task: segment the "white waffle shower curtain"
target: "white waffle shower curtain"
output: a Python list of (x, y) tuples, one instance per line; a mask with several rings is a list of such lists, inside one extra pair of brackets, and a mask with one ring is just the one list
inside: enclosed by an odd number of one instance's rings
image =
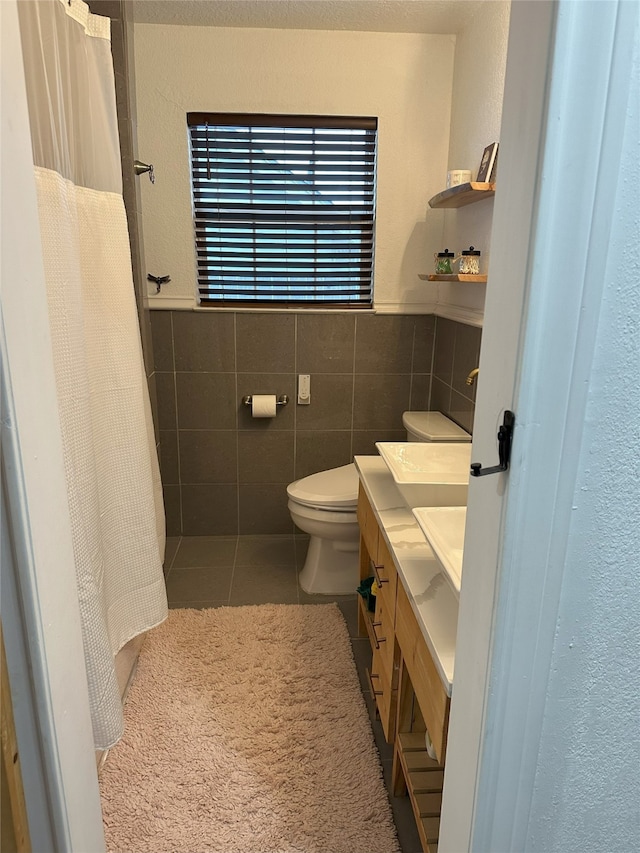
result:
[(122, 186), (109, 20), (91, 15), (82, 0), (34, 0), (18, 3), (24, 59), (43, 252), (75, 562), (95, 744), (104, 749), (119, 740), (123, 726), (122, 709), (114, 662), (116, 654), (130, 639), (162, 621), (168, 613), (162, 563), (165, 540), (161, 488), (137, 316)]

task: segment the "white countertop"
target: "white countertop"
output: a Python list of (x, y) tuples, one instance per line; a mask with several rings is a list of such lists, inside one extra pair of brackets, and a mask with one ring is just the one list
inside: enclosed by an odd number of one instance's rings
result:
[(429, 648), (447, 694), (451, 695), (454, 670), (458, 609), (458, 601), (437, 559), (411, 511), (404, 502), (383, 459), (377, 456), (356, 456), (354, 461), (362, 483), (394, 560), (400, 577), (425, 640)]

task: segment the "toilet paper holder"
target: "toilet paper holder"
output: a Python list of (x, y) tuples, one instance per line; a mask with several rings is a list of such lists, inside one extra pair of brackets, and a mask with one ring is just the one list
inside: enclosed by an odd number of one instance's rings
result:
[[(289, 403), (289, 398), (287, 394), (283, 394), (276, 398), (276, 406), (285, 406)], [(242, 397), (242, 403), (247, 406), (252, 406), (252, 395), (247, 395)]]

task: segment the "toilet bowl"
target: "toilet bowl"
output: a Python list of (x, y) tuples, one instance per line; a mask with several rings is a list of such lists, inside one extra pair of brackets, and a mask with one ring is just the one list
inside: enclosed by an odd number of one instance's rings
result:
[(288, 506), (294, 523), (311, 537), (305, 563), (299, 577), (300, 585), (305, 592), (314, 594), (337, 595), (354, 593), (359, 582), (359, 529), (357, 519), (358, 476), (354, 463), (307, 476), (287, 486)]
[[(312, 474), (287, 486), (289, 510), (294, 523), (311, 537), (307, 556), (299, 577), (300, 585), (304, 591), (315, 594), (338, 595), (354, 593), (359, 583), (359, 546), (360, 534), (357, 519), (357, 504), (359, 480), (354, 463)], [(471, 436), (440, 412), (406, 412), (403, 417), (408, 441), (470, 441)]]

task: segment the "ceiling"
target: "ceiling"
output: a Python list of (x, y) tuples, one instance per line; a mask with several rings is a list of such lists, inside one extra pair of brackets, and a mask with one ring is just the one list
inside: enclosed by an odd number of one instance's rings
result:
[(136, 23), (169, 24), (199, 26), (334, 30), (440, 34), (460, 32), (485, 2), (508, 2), (508, 0), (134, 0), (134, 19)]

